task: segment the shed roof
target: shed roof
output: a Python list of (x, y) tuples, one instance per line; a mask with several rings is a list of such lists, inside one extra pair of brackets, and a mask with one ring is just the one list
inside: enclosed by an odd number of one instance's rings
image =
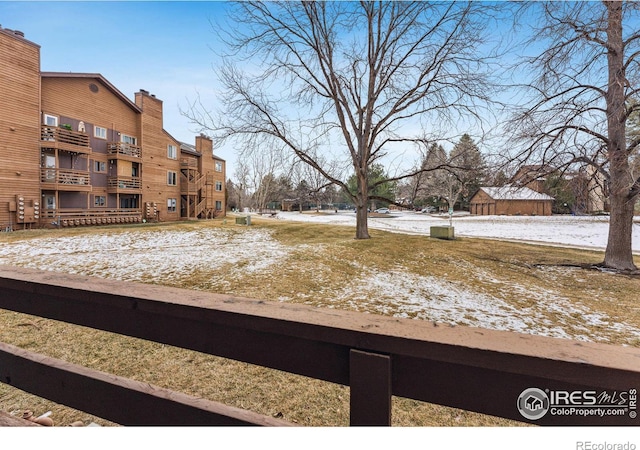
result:
[(520, 187), (509, 185), (499, 187), (481, 187), (480, 190), (484, 191), (488, 196), (495, 200), (528, 200), (549, 201), (553, 201), (555, 198), (546, 194), (537, 192), (527, 187)]

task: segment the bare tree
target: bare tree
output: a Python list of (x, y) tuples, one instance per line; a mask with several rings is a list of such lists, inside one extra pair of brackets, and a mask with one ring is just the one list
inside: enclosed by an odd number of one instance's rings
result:
[(251, 178), (249, 165), (244, 161), (241, 160), (236, 166), (234, 173), (234, 177), (236, 181), (234, 190), (237, 195), (236, 202), (236, 208), (241, 211), (246, 207), (249, 207), (249, 200), (252, 187), (250, 183)]
[(533, 159), (556, 170), (565, 170), (577, 164), (592, 166), (594, 174), (604, 179), (608, 188), (610, 205), (610, 222), (608, 239), (603, 266), (621, 270), (636, 270), (632, 253), (632, 233), (634, 204), (640, 193), (640, 178), (633, 176), (629, 162), (631, 156), (640, 142), (639, 138), (627, 139), (625, 131), (627, 121), (639, 107), (631, 101), (638, 93), (639, 84), (640, 30), (638, 26), (638, 6), (636, 2), (604, 1), (600, 2), (556, 2), (532, 3), (531, 8), (540, 8), (541, 25), (535, 29), (534, 43), (539, 46), (541, 39), (545, 46), (540, 54), (526, 60), (528, 69), (537, 68), (538, 77), (527, 87), (534, 97), (534, 102), (522, 110), (512, 123), (520, 142), (527, 142), (518, 155), (521, 161)]
[[(455, 128), (454, 121), (463, 120), (467, 123), (488, 115), (477, 111), (492, 98), (486, 82), (486, 70), (476, 50), (481, 43), (489, 5), (481, 2), (339, 2), (246, 2), (238, 2), (226, 40), (231, 50), (218, 74), (226, 91), (221, 101), (224, 108), (218, 116), (191, 110), (190, 118), (222, 139), (231, 136), (252, 139), (259, 134), (269, 135), (280, 141), (302, 161), (312, 167), (350, 196), (357, 209), (356, 238), (368, 238), (367, 209), (370, 190), (376, 188), (367, 180), (371, 165), (380, 162), (400, 142), (412, 142), (417, 135), (443, 133)], [(356, 173), (358, 190), (349, 194), (343, 174)], [(339, 173), (334, 171), (335, 165), (326, 166), (318, 155), (328, 160), (342, 162)], [(393, 177), (393, 182), (416, 173), (410, 171)]]
[(251, 140), (251, 144), (243, 147), (239, 154), (239, 159), (236, 175), (242, 178), (241, 186), (244, 186), (245, 192), (249, 190), (252, 200), (251, 207), (261, 211), (265, 209), (268, 202), (273, 200), (274, 192), (277, 187), (277, 176), (282, 174), (283, 168), (289, 167), (286, 161), (286, 157), (283, 153), (282, 148), (278, 147), (279, 142), (268, 139), (258, 139)]
[[(293, 183), (297, 185), (303, 180), (307, 187), (306, 197), (311, 200), (316, 204), (316, 210), (318, 211), (324, 198), (325, 189), (332, 184), (318, 171), (308, 164), (301, 163), (299, 160), (294, 162), (292, 170), (291, 169)], [(329, 163), (325, 163), (323, 156), (318, 156), (317, 161), (323, 165), (321, 166), (329, 169)], [(333, 169), (331, 173), (337, 173), (337, 170)], [(302, 208), (302, 200), (300, 203), (300, 208)]]
[(464, 180), (461, 176), (466, 176), (466, 168), (462, 166), (463, 162), (463, 149), (458, 146), (448, 156), (445, 150), (440, 144), (432, 143), (425, 155), (422, 166), (430, 170), (424, 181), (422, 188), (425, 196), (435, 198), (446, 200), (449, 210), (453, 210), (455, 205), (466, 186)]

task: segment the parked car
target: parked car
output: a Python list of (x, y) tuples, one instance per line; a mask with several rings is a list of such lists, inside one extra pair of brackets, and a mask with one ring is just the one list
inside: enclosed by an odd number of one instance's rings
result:
[(420, 211), (423, 213), (433, 213), (437, 211), (436, 207), (430, 206), (424, 208)]
[(380, 208), (373, 211), (376, 213), (382, 214), (386, 214), (390, 213), (390, 210), (387, 208)]

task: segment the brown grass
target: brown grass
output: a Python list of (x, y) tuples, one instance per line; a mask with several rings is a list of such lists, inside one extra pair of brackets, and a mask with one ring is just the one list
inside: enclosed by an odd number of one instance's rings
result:
[[(177, 230), (182, 231), (216, 227), (238, 233), (260, 228), (270, 230), (271, 237), (289, 250), (286, 261), (259, 271), (242, 272), (242, 263), (224, 265), (211, 271), (201, 268), (169, 283), (183, 287), (251, 297), (304, 303), (324, 307), (356, 309), (378, 314), (407, 314), (392, 304), (388, 294), (377, 292), (362, 274), (399, 273), (425, 278), (430, 277), (504, 301), (523, 312), (536, 311), (542, 298), (552, 303), (558, 298), (605, 317), (610, 321), (585, 328), (584, 316), (579, 312), (546, 310), (544, 319), (576, 334), (593, 334), (593, 339), (618, 344), (640, 346), (637, 335), (613, 326), (616, 322), (640, 329), (640, 279), (574, 267), (581, 264), (601, 262), (602, 254), (597, 252), (475, 239), (447, 241), (375, 231), (371, 240), (354, 240), (352, 228), (257, 219), (251, 228), (237, 227), (229, 221), (220, 220), (180, 224), (22, 232), (0, 235), (0, 243), (64, 236), (84, 236), (97, 233), (119, 233), (123, 231)], [(0, 310), (0, 341), (78, 364), (296, 422), (307, 426), (343, 426), (348, 424), (349, 388), (199, 353), (21, 314)], [(400, 426), (511, 426), (517, 423), (482, 415), (394, 397), (393, 424)], [(0, 384), (0, 410), (16, 414), (28, 408), (39, 414), (51, 410), (57, 425), (67, 425), (77, 420), (113, 425), (99, 418), (52, 403)], [(366, 292), (367, 302), (355, 300), (362, 292)], [(471, 310), (465, 315), (474, 319), (476, 312)]]

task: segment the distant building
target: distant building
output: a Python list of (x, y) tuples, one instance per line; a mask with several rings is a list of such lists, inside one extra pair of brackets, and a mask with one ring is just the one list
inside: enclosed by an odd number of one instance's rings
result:
[(22, 32), (0, 28), (0, 132), (3, 137), (0, 147), (0, 228), (7, 229), (53, 226), (70, 226), (136, 222), (144, 220), (176, 221), (185, 218), (206, 218), (225, 213), (225, 162), (213, 154), (213, 143), (205, 136), (196, 137), (195, 151), (190, 154), (183, 151), (183, 145), (163, 128), (163, 102), (144, 89), (135, 93), (135, 101), (130, 100), (99, 73), (40, 72), (40, 47), (24, 38)]
[[(542, 165), (523, 165), (514, 176), (512, 184), (516, 186), (527, 187), (537, 192), (549, 194), (555, 189), (554, 182), (561, 181), (562, 188), (574, 199), (572, 207), (573, 211), (579, 213), (595, 213), (609, 210), (607, 185), (603, 175), (591, 165), (583, 165), (574, 170), (560, 171), (547, 164)], [(556, 205), (558, 210), (563, 210), (562, 205)]]
[(518, 186), (527, 187), (537, 192), (543, 193), (545, 189), (545, 184), (548, 176), (556, 171), (555, 169), (545, 163), (544, 165), (525, 165), (521, 167), (514, 176), (512, 184)]
[(546, 194), (540, 193), (526, 187), (508, 186), (499, 187), (482, 187), (470, 198), (470, 213), (476, 215), (551, 215), (554, 198)]

